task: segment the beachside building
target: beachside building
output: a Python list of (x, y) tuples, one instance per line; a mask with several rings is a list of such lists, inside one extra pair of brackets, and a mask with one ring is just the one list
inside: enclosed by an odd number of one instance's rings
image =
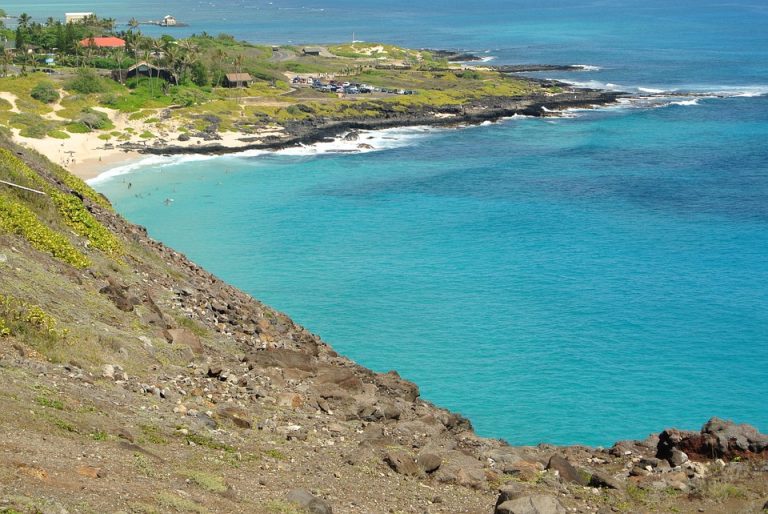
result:
[(160, 24), (162, 26), (175, 26), (177, 25), (177, 21), (174, 17), (170, 15), (166, 15), (162, 20)]
[(321, 54), (321, 48), (307, 47), (302, 49), (302, 51), (304, 55), (309, 56), (320, 56)]
[(81, 40), (78, 44), (82, 47), (88, 48), (88, 47), (105, 49), (106, 48), (125, 48), (125, 40), (115, 37), (94, 37)]
[(229, 73), (225, 75), (224, 86), (230, 88), (247, 87), (253, 82), (253, 78), (247, 73)]
[(95, 16), (94, 12), (75, 12), (71, 13), (65, 13), (65, 23), (74, 23), (83, 21), (87, 18)]
[(154, 65), (145, 61), (140, 61), (127, 69), (119, 70), (112, 70), (111, 75), (113, 80), (120, 81), (124, 81), (131, 78), (141, 76), (145, 77), (158, 78), (175, 85), (178, 85), (178, 76), (167, 68)]

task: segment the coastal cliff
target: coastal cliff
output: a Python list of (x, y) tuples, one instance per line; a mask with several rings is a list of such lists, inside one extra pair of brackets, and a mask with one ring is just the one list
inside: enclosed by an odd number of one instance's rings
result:
[[(602, 512), (759, 512), (768, 497), (766, 457), (768, 438), (750, 427), (712, 419), (697, 433), (669, 429), (645, 440), (620, 442), (609, 449), (581, 447), (512, 447), (501, 441), (477, 437), (468, 419), (420, 399), (418, 386), (392, 373), (375, 373), (345, 358), (305, 328), (222, 281), (114, 213), (107, 201), (73, 176), (35, 152), (5, 140), (0, 141), (0, 179), (28, 189), (0, 185), (0, 368), (4, 380), (0, 390), (0, 512), (438, 512), (519, 513)], [(474, 121), (520, 109), (542, 112), (535, 100), (521, 105), (503, 102), (496, 108), (464, 107)], [(296, 137), (312, 138), (342, 130), (340, 126), (296, 128)], [(343, 130), (364, 127), (348, 120)]]

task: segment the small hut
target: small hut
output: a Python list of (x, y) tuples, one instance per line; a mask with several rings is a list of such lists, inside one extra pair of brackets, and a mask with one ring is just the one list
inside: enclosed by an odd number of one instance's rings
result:
[(156, 78), (160, 78), (174, 85), (178, 85), (178, 77), (170, 70), (166, 68), (157, 66), (147, 62), (142, 61), (137, 63), (125, 70), (112, 70), (112, 78), (118, 81), (140, 76)]
[(224, 86), (230, 88), (249, 87), (252, 82), (253, 82), (253, 78), (247, 73), (229, 73), (225, 75)]

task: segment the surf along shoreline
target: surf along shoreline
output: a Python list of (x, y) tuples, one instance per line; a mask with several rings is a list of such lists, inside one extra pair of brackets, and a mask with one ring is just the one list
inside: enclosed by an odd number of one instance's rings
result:
[[(567, 91), (555, 94), (518, 97), (491, 97), (474, 100), (462, 105), (434, 106), (417, 106), (408, 112), (382, 111), (377, 118), (368, 117), (330, 118), (321, 120), (285, 122), (283, 134), (261, 137), (239, 132), (229, 132), (212, 135), (213, 141), (191, 141), (162, 143), (157, 140), (145, 144), (127, 143), (105, 147), (102, 140), (97, 151), (106, 154), (103, 158), (95, 159), (91, 157), (79, 162), (76, 155), (70, 171), (81, 178), (90, 180), (114, 168), (130, 164), (147, 155), (171, 156), (190, 155), (223, 155), (257, 150), (274, 151), (332, 141), (341, 137), (355, 138), (355, 132), (420, 126), (454, 128), (491, 122), (514, 116), (545, 117), (557, 117), (567, 110), (574, 109), (597, 108), (613, 104), (627, 95), (621, 92), (574, 88), (567, 86)], [(357, 148), (372, 150), (371, 146), (361, 142)]]

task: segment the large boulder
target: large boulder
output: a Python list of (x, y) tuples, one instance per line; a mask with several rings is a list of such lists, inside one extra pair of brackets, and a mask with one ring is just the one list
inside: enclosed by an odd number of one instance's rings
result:
[(167, 329), (164, 334), (168, 343), (175, 344), (187, 347), (196, 355), (200, 355), (204, 353), (204, 348), (199, 337), (188, 329), (184, 328)]
[(313, 372), (317, 371), (317, 360), (312, 356), (304, 352), (278, 348), (253, 352), (245, 356), (244, 361), (248, 363), (249, 369), (274, 367), (286, 369), (296, 369), (307, 372)]
[(428, 452), (424, 452), (418, 456), (416, 461), (419, 466), (423, 471), (427, 473), (431, 473), (435, 471), (439, 468), (442, 463), (442, 460), (440, 456), (434, 453)]
[(108, 285), (103, 287), (98, 291), (103, 295), (107, 296), (118, 309), (125, 312), (132, 312), (135, 306), (142, 304), (140, 298), (131, 292), (128, 286), (117, 283), (110, 279)]
[(506, 501), (496, 506), (495, 514), (566, 514), (566, 510), (555, 497), (548, 495), (533, 495), (531, 496), (525, 496)]
[(405, 452), (400, 450), (390, 450), (385, 454), (384, 461), (397, 473), (409, 476), (422, 476), (423, 474), (422, 470), (412, 456)]
[(768, 435), (760, 434), (755, 427), (745, 424), (737, 424), (714, 417), (704, 425), (699, 433), (674, 429), (668, 429), (660, 433), (656, 457), (668, 460), (674, 465), (673, 461), (680, 461), (680, 452), (695, 460), (702, 460), (720, 458), (730, 459), (739, 456), (747, 456), (751, 454), (760, 454), (768, 451)]
[(398, 397), (410, 402), (414, 402), (418, 397), (420, 393), (417, 385), (404, 379), (402, 379), (396, 371), (391, 371), (387, 373), (375, 375), (375, 382), (381, 391), (383, 396)]
[(550, 459), (547, 468), (548, 470), (557, 471), (562, 481), (574, 483), (585, 486), (589, 483), (590, 478), (589, 473), (576, 469), (570, 462), (560, 455), (553, 455)]
[(470, 455), (460, 451), (454, 450), (445, 453), (441, 456), (442, 462), (439, 468), (433, 474), (438, 481), (477, 488), (483, 488), (487, 483), (486, 471), (483, 463), (476, 458)]
[(363, 391), (363, 381), (355, 374), (353, 370), (336, 366), (327, 366), (319, 370), (316, 380), (316, 384), (329, 385), (333, 385), (348, 393), (355, 394), (359, 393)]
[(286, 497), (288, 501), (297, 505), (311, 514), (332, 514), (332, 507), (324, 500), (313, 495), (309, 491), (302, 489), (294, 489), (289, 492)]

